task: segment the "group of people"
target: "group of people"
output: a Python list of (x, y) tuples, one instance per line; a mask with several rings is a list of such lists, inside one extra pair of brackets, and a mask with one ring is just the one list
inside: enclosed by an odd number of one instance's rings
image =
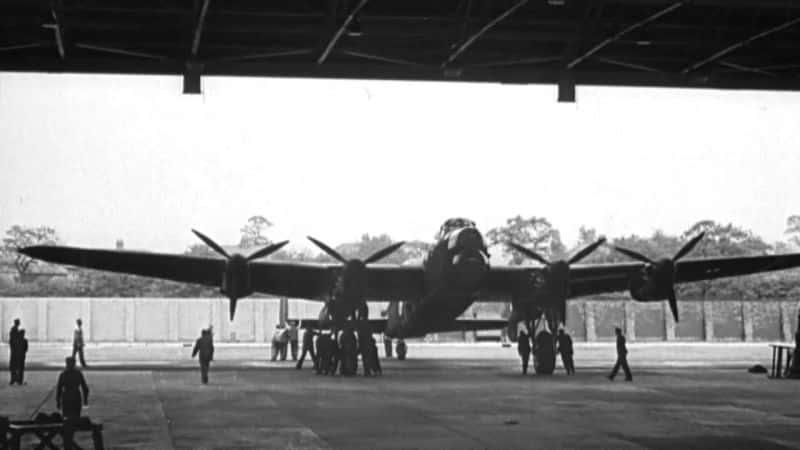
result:
[(293, 321), (289, 321), (285, 326), (282, 322), (277, 325), (272, 337), (271, 346), (271, 360), (276, 361), (279, 357), (282, 362), (287, 359), (287, 348), (291, 348), (291, 353), (292, 359), (296, 361), (298, 356), (298, 331), (297, 326)]
[[(530, 357), (531, 354), (537, 355), (544, 351), (549, 351), (549, 349), (544, 349), (542, 345), (550, 345), (549, 341), (545, 344), (539, 343), (532, 334), (529, 335), (527, 328), (524, 324), (520, 324), (517, 341), (518, 345), (518, 352), (522, 360), (522, 371), (523, 375), (527, 374)], [(556, 352), (561, 355), (563, 366), (567, 374), (575, 374), (573, 358), (573, 345), (571, 336), (562, 329), (559, 329), (556, 341)]]
[[(518, 352), (522, 360), (522, 371), (523, 375), (527, 374), (531, 352), (536, 356), (540, 351), (544, 351), (536, 341), (532, 333), (530, 336), (524, 324), (520, 324), (518, 331)], [(621, 329), (618, 327), (615, 328), (617, 360), (608, 378), (613, 381), (621, 367), (624, 372), (626, 381), (632, 381), (633, 379), (627, 360), (627, 352), (626, 341)], [(571, 336), (562, 329), (559, 329), (556, 340), (556, 352), (561, 355), (562, 363), (565, 370), (568, 375), (574, 374), (575, 370), (573, 357), (574, 351)], [(800, 341), (800, 330), (798, 336), (798, 341)], [(549, 339), (546, 345), (550, 345)]]
[[(303, 338), (303, 351), (295, 368), (301, 369), (306, 356), (309, 354), (317, 374), (326, 375), (334, 375), (338, 373), (347, 376), (357, 375), (358, 369), (358, 359), (361, 355), (364, 376), (374, 376), (382, 374), (376, 342), (370, 331), (364, 327), (357, 332), (351, 325), (347, 325), (340, 333), (327, 332), (323, 333), (316, 333), (310, 326), (306, 326)], [(316, 336), (316, 352), (315, 347), (314, 336)]]
[[(21, 385), (25, 384), (24, 377), (26, 358), (27, 354), (29, 348), (25, 330), (20, 327), (22, 321), (16, 317), (9, 332), (8, 346), (9, 344), (9, 359), (10, 385)], [(73, 334), (72, 359), (76, 354), (79, 356), (81, 367), (86, 368), (86, 365), (83, 351), (84, 345), (82, 322), (80, 318), (76, 320), (76, 327)]]
[[(63, 418), (67, 420), (76, 420), (80, 418), (82, 407), (88, 404), (89, 389), (83, 373), (77, 369), (75, 356), (77, 353), (80, 357), (81, 366), (86, 367), (83, 354), (83, 333), (81, 320), (76, 321), (77, 327), (73, 335), (73, 348), (72, 355), (65, 358), (65, 370), (59, 374), (55, 392), (56, 406), (61, 412)], [(16, 384), (21, 385), (26, 384), (24, 380), (25, 364), (28, 348), (28, 341), (25, 335), (25, 330), (21, 328), (21, 320), (16, 317), (9, 332), (10, 362), (9, 360), (10, 385)]]
[(10, 378), (10, 386), (15, 384), (24, 385), (24, 376), (25, 362), (28, 349), (28, 341), (25, 335), (25, 330), (20, 328), (20, 319), (15, 319), (9, 333), (9, 338), (8, 343), (10, 350), (9, 364)]

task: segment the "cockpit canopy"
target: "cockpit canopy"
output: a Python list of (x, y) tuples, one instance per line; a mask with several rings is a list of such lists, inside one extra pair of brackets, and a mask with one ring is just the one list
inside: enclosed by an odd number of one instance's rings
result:
[(441, 227), (437, 236), (437, 240), (440, 240), (446, 237), (453, 231), (458, 229), (470, 227), (471, 228), (475, 228), (476, 226), (474, 221), (464, 218), (452, 218), (445, 221)]

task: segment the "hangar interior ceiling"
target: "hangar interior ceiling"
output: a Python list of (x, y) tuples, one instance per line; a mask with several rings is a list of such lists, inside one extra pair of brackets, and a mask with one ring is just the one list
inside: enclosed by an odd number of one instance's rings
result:
[(793, 90), (800, 89), (800, 0), (606, 0), (167, 0), (0, 0), (0, 71), (154, 74), (183, 74), (190, 82), (204, 75), (465, 81), (594, 85)]

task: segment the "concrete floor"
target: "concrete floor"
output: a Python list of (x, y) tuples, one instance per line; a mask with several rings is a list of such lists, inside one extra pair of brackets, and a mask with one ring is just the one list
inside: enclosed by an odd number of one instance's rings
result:
[[(800, 383), (746, 373), (746, 363), (769, 360), (766, 344), (632, 345), (630, 359), (636, 380), (632, 383), (604, 378), (614, 346), (602, 344), (579, 345), (576, 376), (521, 377), (513, 349), (503, 349), (495, 344), (411, 347), (409, 361), (385, 361), (383, 378), (320, 377), (307, 370), (297, 371), (288, 363), (251, 362), (265, 348), (219, 347), (209, 386), (202, 385), (190, 361), (183, 361), (185, 350), (163, 346), (115, 348), (111, 346), (90, 348), (94, 367), (84, 372), (92, 390), (88, 415), (105, 423), (106, 448), (220, 448), (464, 449), (479, 448), (612, 448), (693, 449), (716, 448), (800, 449)], [(58, 374), (47, 361), (34, 359), (31, 364), (40, 368), (27, 373), (27, 387), (0, 386), (0, 415), (26, 418), (47, 395)], [(63, 354), (62, 347), (38, 347), (38, 356)], [(53, 411), (54, 401), (49, 398), (43, 411)], [(181, 361), (168, 357), (174, 353)]]

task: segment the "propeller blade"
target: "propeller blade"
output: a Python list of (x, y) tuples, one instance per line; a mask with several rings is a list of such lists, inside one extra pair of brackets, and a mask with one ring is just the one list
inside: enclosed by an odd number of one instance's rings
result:
[(613, 248), (617, 251), (626, 255), (634, 259), (641, 261), (645, 263), (653, 263), (650, 259), (643, 255), (639, 253), (632, 250), (627, 249), (620, 247), (614, 246)]
[(390, 245), (379, 251), (373, 254), (363, 261), (366, 265), (377, 261), (389, 255), (394, 252), (402, 246), (406, 242), (403, 241)]
[(192, 232), (206, 244), (216, 252), (220, 254), (229, 259), (230, 257), (228, 253), (220, 246), (208, 237), (202, 233), (192, 228)]
[(606, 240), (604, 237), (599, 239), (594, 243), (587, 246), (572, 257), (568, 262), (568, 264), (572, 264), (578, 262), (596, 250), (598, 247), (606, 242)]
[(549, 261), (535, 252), (513, 242), (508, 242), (507, 245), (528, 257), (537, 261), (545, 265), (550, 265)]
[(273, 253), (281, 248), (286, 245), (290, 241), (286, 240), (288, 241), (283, 241), (278, 243), (272, 244), (257, 251), (247, 257), (247, 261), (251, 261), (257, 259), (267, 256)]
[(560, 302), (559, 307), (560, 319), (565, 326), (566, 324), (566, 319), (567, 305), (566, 300), (564, 300)]
[(673, 261), (676, 261), (684, 256), (690, 252), (699, 242), (704, 236), (705, 232), (703, 232), (691, 240), (681, 248), (673, 259)]
[(232, 298), (231, 297), (229, 304), (229, 309), (230, 321), (232, 322), (234, 319), (236, 308), (236, 303), (238, 299)]
[(679, 321), (677, 299), (676, 300), (674, 289), (671, 288), (670, 290), (668, 299), (670, 308), (676, 323)]
[(348, 261), (344, 258), (336, 251), (320, 241), (317, 240), (310, 236), (306, 237), (311, 241), (318, 247), (331, 257), (344, 264)]

